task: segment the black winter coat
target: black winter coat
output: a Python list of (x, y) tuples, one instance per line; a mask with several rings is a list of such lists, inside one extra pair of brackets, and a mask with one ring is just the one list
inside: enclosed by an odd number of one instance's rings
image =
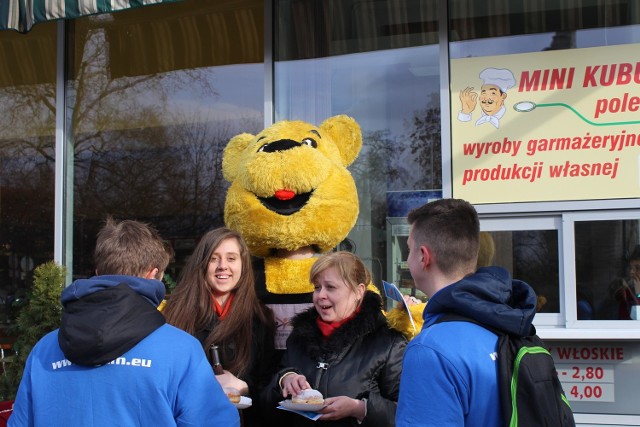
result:
[[(400, 333), (389, 328), (382, 310), (382, 301), (376, 293), (367, 290), (360, 310), (353, 319), (343, 325), (325, 340), (316, 323), (318, 312), (312, 308), (296, 316), (293, 321), (294, 328), (287, 342), (287, 348), (281, 364), (281, 368), (263, 394), (264, 406), (273, 408), (283, 399), (279, 385), (280, 377), (288, 372), (295, 371), (304, 375), (312, 387), (320, 391), (324, 397), (346, 396), (357, 399), (367, 398), (367, 414), (360, 427), (394, 427), (403, 355), (407, 340)], [(278, 426), (358, 426), (355, 417), (335, 421), (310, 421), (300, 415), (280, 410), (268, 413), (268, 417), (279, 417)]]
[[(260, 418), (259, 397), (261, 391), (276, 371), (277, 367), (277, 357), (274, 345), (274, 332), (254, 316), (252, 331), (252, 350), (248, 368), (244, 374), (239, 376), (237, 372), (231, 372), (236, 376), (247, 383), (250, 391), (250, 397), (253, 403), (251, 407), (243, 410), (244, 427), (262, 427), (266, 425)], [(225, 367), (225, 362), (235, 358), (235, 347), (220, 345), (219, 353), (222, 366)], [(208, 327), (197, 332), (195, 335), (202, 345), (220, 320), (215, 316)], [(209, 362), (212, 363), (211, 349), (205, 349)]]

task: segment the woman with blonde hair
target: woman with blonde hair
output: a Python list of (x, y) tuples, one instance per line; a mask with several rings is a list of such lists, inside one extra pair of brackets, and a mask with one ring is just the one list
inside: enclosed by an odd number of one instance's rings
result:
[(341, 251), (329, 253), (318, 258), (310, 272), (310, 279), (314, 286), (313, 307), (293, 318), (293, 330), (287, 341), (287, 347), (279, 371), (265, 390), (263, 397), (270, 407), (275, 407), (278, 401), (289, 396), (295, 397), (307, 389), (316, 389), (325, 397), (318, 421), (311, 421), (298, 415), (283, 411), (278, 414), (280, 425), (313, 426), (352, 426), (357, 422), (365, 426), (395, 426), (395, 417), (403, 352), (407, 342), (400, 333), (389, 328), (382, 310), (382, 300), (377, 293), (366, 289), (371, 280), (371, 275), (361, 260), (352, 253)]

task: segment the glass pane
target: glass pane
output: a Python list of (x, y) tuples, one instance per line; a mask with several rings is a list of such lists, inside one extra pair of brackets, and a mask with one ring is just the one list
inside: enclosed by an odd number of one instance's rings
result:
[[(537, 313), (560, 313), (559, 294), (559, 279), (558, 234), (557, 230), (527, 230), (525, 231), (503, 231), (481, 232), (478, 262), (478, 267), (496, 265), (504, 268), (509, 271), (512, 277), (526, 282), (534, 288), (538, 297)], [(416, 288), (407, 266), (406, 261), (408, 254), (407, 240), (409, 229), (405, 219), (391, 218), (387, 225), (391, 243), (389, 266), (389, 280), (396, 284), (403, 293), (416, 296), (426, 302), (427, 297)]]
[(201, 235), (209, 229), (223, 224), (223, 208), (227, 185), (222, 176), (221, 159), (223, 149), (231, 137), (242, 132), (256, 132), (262, 128), (264, 120), (263, 5), (262, 1), (198, 1), (194, 0), (104, 15), (83, 18), (73, 21), (73, 78), (70, 82), (68, 103), (73, 111), (69, 124), (74, 150), (74, 252), (74, 274), (79, 277), (93, 274), (92, 251), (96, 233), (106, 215), (140, 220), (154, 224), (164, 237), (171, 241), (176, 251), (176, 262), (167, 273), (173, 278)]
[(479, 260), (479, 265), (498, 265), (508, 270), (513, 278), (521, 280), (532, 286), (538, 296), (537, 313), (560, 313), (559, 274), (558, 230), (525, 230), (523, 231), (506, 231), (486, 232), (491, 236), (495, 249), (495, 256), (491, 257), (490, 246), (481, 239), (481, 246)]
[(579, 320), (630, 320), (637, 309), (632, 307), (640, 305), (640, 220), (612, 220), (610, 221), (583, 221), (575, 223), (575, 256), (577, 311)]
[[(452, 195), (481, 204), (572, 200), (576, 201), (638, 198), (638, 187), (629, 187), (623, 184), (634, 178), (637, 165), (632, 156), (588, 150), (569, 150), (513, 152), (509, 159), (501, 153), (480, 153), (474, 158), (471, 153), (483, 141), (521, 141), (533, 148), (542, 141), (558, 141), (585, 135), (597, 141), (609, 128), (635, 135), (638, 131), (636, 117), (626, 109), (611, 107), (623, 99), (625, 90), (622, 83), (617, 83), (619, 92), (610, 92), (613, 87), (591, 88), (586, 77), (583, 86), (564, 87), (564, 72), (581, 74), (581, 70), (591, 70), (592, 59), (595, 68), (604, 67), (598, 60), (607, 56), (626, 61), (627, 47), (637, 49), (640, 38), (640, 9), (636, 0), (600, 0), (523, 2), (451, 0), (449, 22), (451, 68)], [(552, 84), (528, 85), (531, 75), (559, 76)], [(583, 167), (584, 176), (568, 175), (569, 164), (575, 170)], [(591, 106), (608, 104), (603, 113)], [(583, 49), (601, 47), (592, 53)], [(610, 186), (609, 177), (619, 184)], [(571, 53), (556, 52), (571, 49)]]
[(440, 137), (439, 60), (437, 11), (439, 2), (432, 0), (384, 1), (330, 0), (276, 0), (275, 97), (276, 120), (293, 119), (319, 124), (329, 117), (343, 113), (353, 117), (362, 127), (364, 144), (361, 153), (350, 169), (358, 185), (360, 214), (356, 225), (349, 236), (361, 257), (370, 261), (376, 279), (386, 278), (386, 217), (395, 216), (388, 211), (387, 198), (442, 188)]
[(32, 283), (33, 269), (41, 263), (53, 260), (54, 242), (55, 125), (56, 23), (40, 24), (26, 35), (7, 30), (0, 33), (0, 325), (13, 321), (19, 304), (16, 300), (24, 298)]
[(481, 3), (470, 0), (450, 0), (450, 22), (451, 58), (462, 58), (541, 51), (546, 50), (567, 49), (633, 43), (640, 41), (640, 10), (635, 0), (586, 0), (578, 2), (515, 2), (491, 1), (489, 7), (485, 1)]
[[(410, 227), (405, 218), (388, 218), (387, 229), (389, 245), (388, 260), (388, 274), (386, 280), (396, 285), (402, 294), (414, 296), (425, 302), (428, 300), (428, 296), (415, 287), (415, 283), (410, 273), (407, 261), (409, 250), (407, 242)], [(391, 309), (396, 303), (392, 300), (387, 298), (387, 309)]]

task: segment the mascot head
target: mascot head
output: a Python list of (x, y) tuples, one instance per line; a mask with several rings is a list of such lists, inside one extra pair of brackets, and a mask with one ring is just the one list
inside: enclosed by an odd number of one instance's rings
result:
[(358, 199), (355, 183), (347, 168), (357, 157), (362, 146), (362, 137), (359, 125), (351, 117), (340, 115), (328, 119), (318, 126), (300, 121), (278, 121), (256, 135), (245, 133), (232, 137), (224, 151), (222, 167), (225, 179), (231, 183), (225, 202), (225, 224), (243, 235), (253, 255), (266, 257), (280, 250), (292, 251), (305, 247), (312, 247), (318, 252), (328, 252), (345, 238), (354, 225), (358, 215)]

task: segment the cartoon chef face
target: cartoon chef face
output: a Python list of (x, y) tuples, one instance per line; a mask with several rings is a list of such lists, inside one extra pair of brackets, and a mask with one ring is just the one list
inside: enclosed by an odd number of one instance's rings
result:
[(507, 96), (506, 92), (503, 92), (497, 85), (491, 84), (484, 84), (481, 88), (480, 96), (479, 97), (480, 105), (482, 109), (486, 115), (493, 115), (497, 113), (502, 107)]

